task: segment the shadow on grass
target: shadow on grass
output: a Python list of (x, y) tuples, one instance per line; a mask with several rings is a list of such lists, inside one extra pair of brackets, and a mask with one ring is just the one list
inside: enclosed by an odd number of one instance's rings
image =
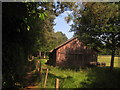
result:
[(86, 80), (80, 83), (81, 84), (83, 88), (120, 88), (120, 68), (115, 68), (111, 71), (109, 67), (95, 67), (97, 68), (92, 68), (92, 69), (88, 71), (87, 78)]
[[(60, 84), (60, 88), (64, 88), (63, 87), (65, 83), (63, 82), (67, 80), (69, 81), (73, 79), (73, 77), (69, 76), (66, 77), (62, 76), (58, 76), (52, 73), (49, 73), (48, 76), (46, 88), (55, 88), (55, 81), (57, 77), (60, 81), (59, 84)], [(43, 82), (44, 80), (45, 77), (43, 77)], [(44, 76), (45, 76), (45, 74), (44, 72), (43, 75)], [(42, 86), (43, 88), (43, 85)]]
[(49, 73), (49, 77), (62, 79), (69, 79), (74, 77), (69, 76), (65, 77), (59, 76), (57, 76), (51, 73)]

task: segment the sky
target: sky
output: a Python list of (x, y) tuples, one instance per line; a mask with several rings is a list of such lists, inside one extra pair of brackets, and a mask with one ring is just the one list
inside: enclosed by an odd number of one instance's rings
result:
[(68, 25), (64, 18), (69, 14), (67, 13), (72, 13), (69, 11), (65, 11), (65, 12), (61, 14), (57, 17), (56, 18), (54, 21), (55, 25), (56, 24), (53, 28), (54, 28), (55, 32), (60, 31), (64, 33), (64, 35), (65, 33), (68, 39), (69, 39), (73, 37), (74, 33), (75, 32), (69, 32), (71, 27), (70, 25), (74, 22), (71, 21)]

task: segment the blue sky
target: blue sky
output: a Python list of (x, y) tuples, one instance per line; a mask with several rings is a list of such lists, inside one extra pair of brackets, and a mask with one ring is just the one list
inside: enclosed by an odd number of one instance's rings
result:
[(56, 18), (54, 21), (54, 23), (55, 23), (57, 24), (53, 27), (55, 31), (55, 32), (60, 31), (64, 33), (65, 34), (67, 34), (65, 35), (69, 38), (68, 39), (72, 38), (74, 33), (73, 32), (69, 32), (71, 27), (70, 25), (74, 22), (71, 21), (68, 25), (64, 18), (69, 14), (66, 13), (72, 13), (69, 11), (65, 11), (65, 12), (61, 14), (57, 17)]

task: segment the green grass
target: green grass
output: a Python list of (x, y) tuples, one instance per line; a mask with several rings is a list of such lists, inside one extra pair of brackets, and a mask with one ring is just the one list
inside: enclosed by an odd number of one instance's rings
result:
[[(109, 55), (99, 55), (98, 58), (98, 62), (106, 62), (106, 66), (110, 66), (110, 64), (111, 56)], [(114, 67), (120, 67), (119, 65), (120, 63), (120, 57), (115, 57), (114, 62)]]
[[(80, 69), (76, 70), (60, 68), (61, 67), (46, 66), (49, 70), (48, 78), (46, 86), (46, 88), (55, 88), (55, 79), (58, 78), (59, 78), (60, 82), (60, 88), (120, 88), (120, 81), (119, 83), (120, 77), (120, 68), (116, 67), (118, 66), (118, 60), (117, 62), (118, 57), (115, 57), (115, 68), (111, 71), (109, 67), (108, 68), (110, 61), (110, 56), (99, 56), (98, 59), (99, 62), (105, 62), (107, 63), (107, 67), (100, 67), (85, 69)], [(41, 88), (43, 88), (43, 83), (45, 76), (45, 70), (43, 70), (42, 75), (43, 73), (42, 78), (42, 86), (40, 82), (39, 86)], [(48, 60), (42, 59), (41, 58), (42, 65), (45, 65), (45, 62)]]
[[(77, 88), (81, 87), (79, 83), (79, 82), (84, 81), (85, 78), (86, 80), (86, 71), (84, 70), (85, 71), (80, 70), (82, 71), (76, 71), (68, 69), (65, 69), (65, 70), (58, 67), (56, 67), (48, 66), (49, 70), (48, 78), (46, 87), (49, 88), (55, 88), (55, 79), (58, 78), (60, 79), (60, 88)], [(45, 77), (45, 72), (43, 72), (43, 76)], [(43, 80), (44, 82), (44, 79)]]

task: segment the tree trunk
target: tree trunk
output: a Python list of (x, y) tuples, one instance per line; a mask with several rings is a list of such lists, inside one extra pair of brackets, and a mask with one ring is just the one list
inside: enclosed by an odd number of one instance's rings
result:
[(46, 53), (44, 52), (43, 57), (45, 60), (46, 56)]
[(116, 49), (112, 50), (111, 58), (110, 69), (113, 69), (114, 65), (114, 58), (115, 54), (115, 50)]
[(40, 60), (41, 57), (41, 51), (39, 51), (38, 56)]

